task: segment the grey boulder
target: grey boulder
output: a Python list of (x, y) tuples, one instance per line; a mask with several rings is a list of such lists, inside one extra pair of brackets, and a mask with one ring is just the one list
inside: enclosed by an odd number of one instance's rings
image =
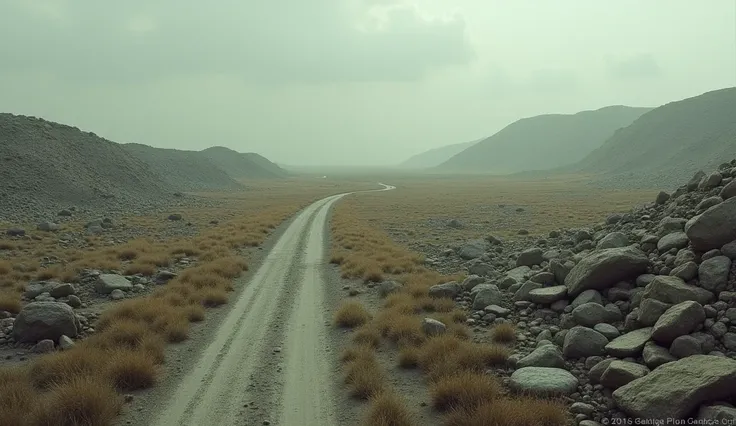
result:
[(72, 337), (76, 337), (78, 333), (78, 323), (73, 310), (70, 306), (64, 303), (50, 302), (33, 302), (24, 306), (17, 316), (12, 329), (12, 335), (15, 340), (19, 342), (35, 343), (41, 340), (48, 339), (56, 341), (63, 335)]
[(619, 388), (613, 392), (614, 401), (621, 410), (631, 416), (644, 419), (682, 419), (694, 414), (700, 405), (706, 402), (727, 399), (732, 396), (736, 385), (736, 361), (728, 358), (708, 355), (696, 355), (660, 366), (645, 376)]
[(101, 294), (109, 294), (113, 292), (113, 290), (119, 290), (126, 291), (132, 289), (132, 283), (128, 279), (121, 275), (113, 274), (100, 274), (95, 283), (95, 290)]
[(575, 296), (588, 289), (602, 290), (610, 287), (617, 283), (644, 273), (649, 265), (649, 259), (641, 250), (631, 247), (598, 250), (585, 257), (577, 264), (572, 269), (565, 279), (565, 284), (568, 288), (568, 292), (571, 296)]
[(511, 375), (509, 385), (512, 390), (517, 392), (539, 396), (547, 396), (568, 395), (574, 393), (577, 389), (579, 381), (576, 377), (566, 370), (560, 368), (538, 367), (524, 367), (517, 370)]

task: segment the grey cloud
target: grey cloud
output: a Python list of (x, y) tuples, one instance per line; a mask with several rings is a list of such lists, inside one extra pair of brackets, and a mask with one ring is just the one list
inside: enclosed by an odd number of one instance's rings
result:
[(555, 93), (565, 93), (575, 90), (579, 87), (580, 82), (578, 77), (573, 70), (562, 68), (550, 68), (537, 70), (532, 73), (529, 80), (529, 87), (536, 92)]
[(608, 71), (611, 76), (617, 79), (626, 79), (655, 78), (661, 76), (662, 70), (653, 54), (640, 54), (622, 60), (609, 62), (609, 67)]
[(217, 7), (203, 2), (167, 0), (149, 3), (136, 1), (110, 3), (87, 0), (68, 2), (64, 14), (69, 20), (50, 19), (48, 14), (31, 13), (17, 2), (0, 7), (0, 55), (5, 70), (45, 70), (86, 83), (97, 81), (134, 82), (173, 75), (212, 74), (238, 75), (250, 81), (271, 83), (298, 82), (315, 83), (341, 81), (401, 81), (421, 79), (427, 72), (440, 67), (465, 64), (474, 59), (474, 52), (466, 38), (464, 21), (457, 19), (446, 21), (429, 21), (421, 17), (411, 8), (395, 5), (385, 12), (386, 20), (380, 31), (363, 32), (352, 25), (344, 0), (276, 0), (256, 3), (228, 0), (218, 1)]
[(515, 72), (511, 68), (498, 63), (488, 64), (483, 76), (483, 93), (498, 99), (510, 97), (517, 97), (522, 94), (535, 94), (533, 95), (567, 93), (577, 90), (582, 85), (574, 70), (563, 68), (540, 68), (531, 70), (525, 73)]

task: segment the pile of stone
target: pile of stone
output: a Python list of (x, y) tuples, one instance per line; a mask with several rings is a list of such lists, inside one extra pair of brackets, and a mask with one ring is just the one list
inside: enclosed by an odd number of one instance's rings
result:
[(478, 328), (504, 322), (516, 323), (519, 338), (506, 379), (510, 388), (523, 392), (564, 395), (569, 399), (571, 414), (581, 426), (592, 426), (618, 419), (697, 419), (701, 421), (736, 420), (736, 409), (731, 404), (736, 396), (736, 159), (709, 174), (700, 172), (672, 194), (662, 192), (651, 203), (624, 214), (612, 215), (590, 229), (552, 231), (547, 238), (509, 244), (494, 238), (470, 241), (453, 253), (465, 263), (470, 276), (462, 283), (447, 283), (431, 288), (431, 295), (454, 297), (471, 312), (468, 323)]
[(137, 296), (152, 289), (143, 284), (164, 284), (177, 275), (173, 272), (162, 270), (152, 281), (140, 276), (126, 276), (115, 274), (106, 274), (96, 270), (84, 270), (80, 274), (76, 283), (65, 283), (51, 280), (47, 281), (32, 281), (27, 284), (23, 299), (27, 302), (16, 317), (4, 311), (0, 323), (0, 344), (13, 344), (17, 347), (31, 345), (33, 352), (45, 353), (55, 349), (64, 349), (73, 346), (73, 338), (81, 338), (94, 332), (93, 325), (99, 314), (93, 307), (101, 298), (114, 301)]

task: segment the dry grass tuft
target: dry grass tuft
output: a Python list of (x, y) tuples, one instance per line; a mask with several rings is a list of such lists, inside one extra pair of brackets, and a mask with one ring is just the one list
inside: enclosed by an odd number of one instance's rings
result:
[(469, 410), (479, 406), (485, 402), (492, 401), (498, 397), (501, 391), (501, 386), (495, 377), (483, 373), (466, 371), (455, 375), (444, 377), (431, 384), (430, 391), (433, 406), (439, 411), (462, 410)]
[(446, 298), (434, 298), (426, 296), (421, 298), (418, 302), (423, 310), (427, 312), (438, 312), (443, 313), (450, 312), (456, 309), (456, 303), (452, 299)]
[(367, 322), (371, 320), (371, 315), (365, 307), (360, 303), (356, 301), (347, 301), (342, 304), (336, 312), (334, 316), (334, 323), (341, 327), (352, 328), (366, 324)]
[(227, 303), (228, 297), (227, 292), (221, 289), (208, 289), (202, 292), (202, 304), (207, 307), (215, 307), (220, 306)]
[(28, 371), (29, 382), (39, 390), (46, 390), (55, 385), (63, 385), (70, 382), (79, 377), (90, 377), (98, 375), (103, 371), (110, 358), (110, 353), (93, 347), (84, 348), (74, 347), (73, 349), (61, 352), (55, 352), (39, 358), (29, 366)]
[(351, 395), (356, 398), (363, 399), (367, 399), (372, 397), (385, 390), (387, 385), (385, 374), (378, 361), (372, 351), (370, 349), (359, 352), (361, 353), (346, 364), (346, 371), (345, 382), (351, 387)]
[(205, 309), (200, 305), (189, 305), (185, 307), (186, 316), (190, 322), (200, 322), (204, 320), (206, 315)]
[(5, 311), (9, 312), (13, 314), (17, 314), (21, 310), (22, 306), (21, 301), (20, 294), (18, 293), (6, 291), (0, 291), (0, 311)]
[(387, 309), (380, 312), (376, 320), (383, 336), (395, 343), (412, 344), (416, 345), (422, 343), (425, 339), (421, 324), (421, 318), (412, 314), (405, 314), (393, 309)]
[(144, 353), (158, 364), (163, 363), (165, 347), (164, 342), (161, 335), (156, 333), (152, 328), (150, 324), (132, 319), (123, 319), (108, 326), (84, 341), (86, 347), (112, 351), (121, 350), (140, 351)]
[(367, 426), (411, 426), (416, 424), (412, 416), (410, 411), (403, 400), (397, 394), (390, 392), (382, 392), (371, 399), (368, 411), (362, 423)]
[(118, 389), (122, 391), (132, 391), (149, 388), (156, 382), (157, 374), (157, 367), (154, 360), (141, 351), (121, 351), (116, 353), (112, 356), (107, 368), (107, 374)]
[(404, 346), (400, 348), (398, 358), (398, 363), (400, 367), (409, 369), (410, 368), (414, 368), (418, 366), (419, 362), (420, 353), (419, 348), (412, 346)]
[(407, 314), (414, 313), (418, 313), (420, 311), (414, 298), (411, 294), (404, 292), (397, 292), (387, 296), (384, 302), (384, 308), (390, 308), (399, 312)]
[(125, 268), (124, 273), (126, 275), (133, 275), (140, 274), (146, 276), (153, 276), (156, 272), (157, 269), (154, 265), (141, 263), (132, 263)]
[(122, 407), (122, 399), (115, 389), (106, 382), (97, 378), (81, 376), (73, 379), (63, 384), (57, 385), (41, 396), (40, 403), (33, 414), (33, 425), (44, 426), (77, 426), (108, 425), (112, 423)]
[(554, 401), (541, 399), (523, 398), (512, 399), (507, 397), (485, 402), (476, 407), (456, 410), (447, 417), (445, 426), (565, 426), (569, 424), (567, 410), (564, 404)]
[(516, 330), (515, 326), (509, 323), (503, 323), (495, 326), (492, 331), (492, 338), (494, 342), (501, 343), (513, 343), (516, 339)]
[(368, 346), (362, 345), (354, 345), (349, 347), (345, 348), (340, 356), (341, 363), (348, 363), (353, 361), (359, 358), (364, 358), (371, 357), (373, 353), (373, 348)]
[(2, 420), (3, 424), (23, 426), (30, 423), (28, 417), (30, 408), (30, 404), (36, 392), (28, 378), (26, 372), (16, 367), (17, 368), (7, 368), (0, 370), (0, 411), (3, 415)]
[(374, 327), (369, 324), (366, 324), (355, 330), (353, 334), (353, 342), (358, 345), (363, 345), (368, 346), (374, 348), (378, 348), (381, 343), (381, 335), (379, 331)]
[(49, 267), (40, 270), (36, 276), (38, 280), (49, 280), (57, 278), (61, 276), (64, 270), (61, 266), (57, 265)]
[(428, 375), (431, 381), (436, 381), (446, 377), (455, 376), (465, 372), (482, 372), (491, 366), (504, 364), (507, 360), (510, 352), (506, 347), (470, 342), (449, 334), (431, 338), (420, 348), (419, 357), (419, 365)]
[(169, 343), (177, 343), (182, 342), (188, 339), (189, 335), (189, 322), (188, 318), (179, 318), (176, 322), (168, 324), (166, 328), (166, 338)]

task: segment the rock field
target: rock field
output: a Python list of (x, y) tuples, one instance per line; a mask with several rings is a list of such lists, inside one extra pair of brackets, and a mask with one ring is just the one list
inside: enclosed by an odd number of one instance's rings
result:
[(511, 389), (534, 394), (561, 395), (569, 401), (571, 414), (581, 426), (605, 424), (628, 424), (625, 419), (681, 419), (692, 418), (717, 424), (736, 419), (736, 310), (736, 159), (707, 174), (700, 172), (672, 193), (660, 192), (654, 201), (621, 214), (613, 214), (589, 228), (552, 231), (546, 237), (528, 236), (512, 242), (490, 237), (443, 249), (420, 245), (429, 265), (448, 274), (462, 269), (469, 275), (464, 281), (441, 284), (432, 288), (429, 294), (452, 297), (471, 312), (468, 322), (478, 333), (498, 323), (510, 322), (517, 326), (517, 343), (508, 368), (498, 371)]

